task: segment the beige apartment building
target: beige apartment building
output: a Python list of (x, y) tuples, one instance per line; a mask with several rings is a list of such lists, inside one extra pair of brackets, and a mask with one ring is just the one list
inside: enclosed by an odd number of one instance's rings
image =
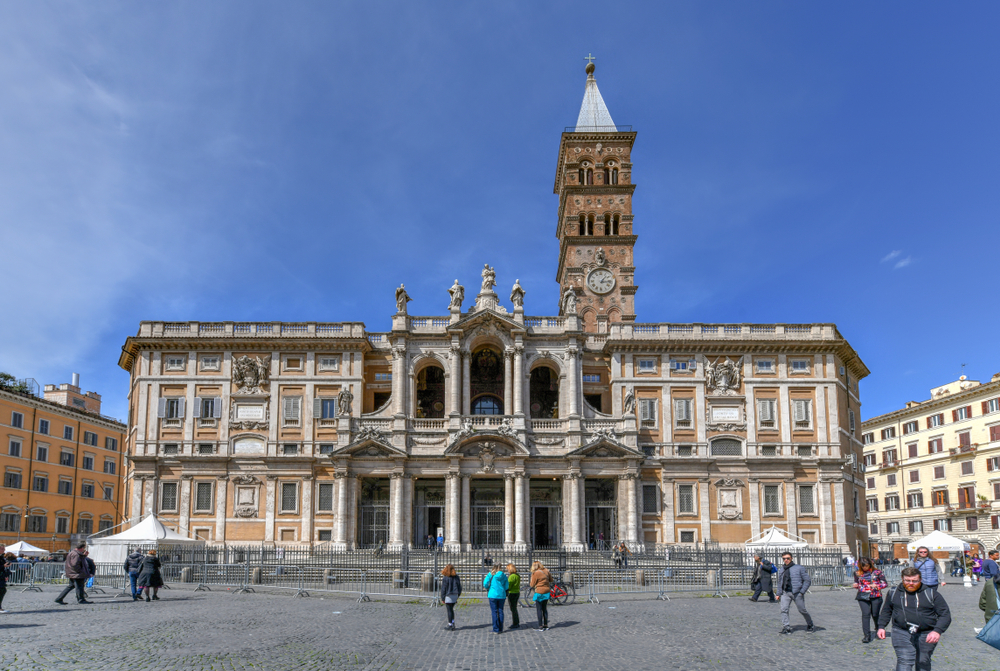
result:
[(74, 541), (113, 527), (122, 521), (124, 510), (122, 483), (125, 424), (101, 415), (101, 396), (94, 391), (82, 392), (76, 375), (72, 384), (45, 385), (43, 398), (39, 396), (37, 386), (23, 384), (0, 387), (0, 468), (3, 474), (3, 485), (0, 489), (0, 541), (10, 544), (22, 539), (45, 550), (68, 550)]
[(938, 529), (978, 546), (980, 552), (1000, 546), (1000, 376), (999, 372), (986, 384), (962, 378), (931, 390), (929, 401), (910, 402), (902, 409), (867, 420), (862, 426), (867, 489), (866, 504), (873, 550), (901, 557), (906, 556), (906, 543)]
[(578, 123), (561, 135), (555, 177), (558, 205), (555, 309), (539, 316), (526, 315), (526, 296), (534, 291), (513, 278), (508, 302), (496, 293), (498, 271), (485, 264), (470, 305), (460, 282), (440, 287), (442, 312), (435, 316), (410, 316), (406, 287), (397, 288), (390, 330), (370, 331), (361, 322), (143, 322), (123, 346), (119, 365), (129, 373), (128, 506), (132, 519), (153, 511), (177, 529), (215, 543), (331, 544), (336, 548), (420, 546), (440, 531), (449, 547), (586, 547), (623, 539), (637, 550), (657, 544), (741, 543), (773, 525), (819, 546), (857, 551), (867, 544), (857, 382), (870, 372), (833, 324), (763, 324), (637, 323), (634, 309), (636, 224), (633, 220), (633, 130), (613, 123), (590, 67)]

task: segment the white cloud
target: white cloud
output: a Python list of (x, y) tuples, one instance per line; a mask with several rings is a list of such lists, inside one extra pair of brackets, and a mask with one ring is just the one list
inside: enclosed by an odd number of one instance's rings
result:
[(902, 254), (902, 250), (893, 250), (881, 259), (882, 263), (888, 262), (896, 258)]
[(911, 264), (913, 260), (911, 256), (907, 256), (896, 263), (893, 268), (893, 270), (903, 268)]

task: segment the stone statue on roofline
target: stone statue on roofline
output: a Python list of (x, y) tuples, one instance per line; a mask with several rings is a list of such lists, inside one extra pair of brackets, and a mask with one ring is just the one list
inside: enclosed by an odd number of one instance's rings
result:
[(449, 309), (454, 309), (461, 310), (464, 299), (464, 287), (458, 283), (458, 279), (455, 279), (453, 286), (448, 289), (450, 297)]
[(525, 292), (519, 283), (519, 279), (516, 279), (510, 297), (511, 302), (515, 308), (523, 308), (523, 304)]
[(492, 287), (496, 286), (495, 276), (495, 270), (488, 264), (484, 264), (484, 268), (481, 274), (483, 279), (482, 278), (481, 293), (492, 293)]
[(401, 314), (405, 315), (407, 311), (406, 303), (412, 301), (405, 289), (405, 285), (401, 284), (399, 288), (396, 289), (395, 296), (397, 307), (397, 314)]

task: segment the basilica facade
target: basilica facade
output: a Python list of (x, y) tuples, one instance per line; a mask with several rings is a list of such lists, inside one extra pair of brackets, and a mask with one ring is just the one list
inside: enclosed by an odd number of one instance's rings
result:
[(631, 151), (636, 133), (613, 123), (590, 66), (578, 123), (562, 134), (556, 171), (559, 300), (551, 316), (524, 315), (525, 288), (515, 281), (507, 301), (497, 291), (496, 270), (484, 264), (474, 299), (457, 280), (448, 290), (448, 312), (439, 316), (410, 316), (405, 285), (397, 288), (391, 330), (374, 333), (358, 322), (144, 322), (123, 347), (119, 365), (130, 373), (127, 496), (129, 518), (154, 512), (170, 526), (213, 543), (330, 544), (336, 548), (424, 546), (439, 535), (453, 549), (551, 547), (579, 550), (624, 539), (636, 552), (657, 544), (742, 543), (773, 525), (814, 545), (856, 551), (865, 544), (858, 383), (869, 371), (833, 324), (643, 324), (636, 321)]

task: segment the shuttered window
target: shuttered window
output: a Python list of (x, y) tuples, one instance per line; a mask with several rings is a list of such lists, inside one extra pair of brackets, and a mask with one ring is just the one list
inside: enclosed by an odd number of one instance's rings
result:
[(642, 425), (656, 427), (657, 416), (656, 399), (639, 399), (639, 418)]
[(200, 482), (196, 484), (196, 501), (195, 510), (201, 512), (207, 512), (212, 510), (212, 502), (213, 486), (211, 482)]
[(761, 399), (757, 401), (759, 426), (762, 428), (774, 428), (776, 425), (776, 401), (773, 399)]
[(780, 485), (764, 485), (764, 512), (767, 514), (780, 514), (781, 510), (780, 501)]
[(793, 399), (793, 419), (795, 428), (811, 428), (811, 400), (803, 399)]
[(674, 399), (674, 415), (675, 425), (679, 427), (690, 427), (692, 424), (692, 399), (686, 398), (682, 399)]
[(299, 425), (301, 418), (301, 397), (285, 397), (283, 400), (283, 416), (285, 425)]

